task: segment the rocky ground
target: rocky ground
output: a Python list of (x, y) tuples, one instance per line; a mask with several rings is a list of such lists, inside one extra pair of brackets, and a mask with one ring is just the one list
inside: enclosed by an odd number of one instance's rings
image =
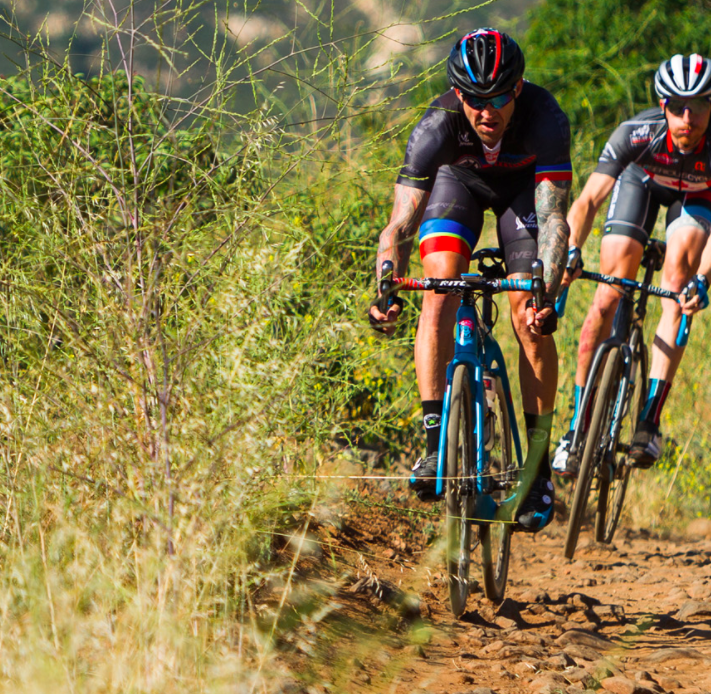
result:
[(311, 615), (297, 640), (282, 655), (293, 676), (284, 681), (284, 691), (315, 693), (350, 692), (501, 694), (518, 692), (576, 694), (601, 690), (618, 694), (698, 694), (711, 693), (711, 521), (701, 520), (668, 539), (622, 526), (611, 546), (594, 544), (589, 528), (583, 531), (574, 562), (563, 558), (564, 519), (535, 536), (515, 534), (506, 600), (500, 605), (491, 604), (476, 586), (469, 598), (467, 612), (458, 620), (450, 612), (441, 550), (437, 542), (439, 520), (426, 505), (364, 487), (334, 523), (320, 524), (317, 534), (323, 551), (312, 557), (306, 573), (322, 583), (321, 595), (328, 595), (317, 620)]

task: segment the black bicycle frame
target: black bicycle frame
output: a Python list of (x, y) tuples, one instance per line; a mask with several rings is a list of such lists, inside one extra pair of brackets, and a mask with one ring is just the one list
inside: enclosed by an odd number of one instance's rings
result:
[[(622, 393), (622, 397), (617, 400), (613, 416), (610, 440), (614, 442), (621, 424), (625, 401), (630, 387), (634, 385), (637, 375), (635, 369), (637, 363), (633, 356), (639, 344), (643, 342), (643, 325), (646, 314), (648, 297), (652, 294), (664, 298), (677, 299), (675, 293), (651, 285), (654, 273), (661, 268), (666, 244), (653, 238), (646, 248), (642, 261), (645, 271), (642, 284), (632, 280), (625, 280), (598, 273), (583, 272), (581, 277), (619, 286), (622, 293), (614, 318), (610, 337), (598, 346), (588, 374), (596, 374), (611, 351), (616, 348), (620, 350), (623, 360), (622, 382), (618, 391)], [(584, 427), (576, 426), (571, 446), (571, 455), (577, 455), (581, 442), (585, 438)], [(578, 417), (584, 417), (587, 413), (592, 395), (592, 389), (586, 388), (580, 407)], [(639, 299), (635, 302), (634, 295), (639, 292)]]

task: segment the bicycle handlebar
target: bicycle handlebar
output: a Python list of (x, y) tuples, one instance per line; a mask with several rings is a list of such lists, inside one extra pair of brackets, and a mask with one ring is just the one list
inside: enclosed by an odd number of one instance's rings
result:
[(533, 295), (533, 305), (534, 313), (538, 313), (543, 307), (545, 288), (543, 277), (543, 264), (541, 260), (537, 259), (532, 262), (532, 270), (531, 291)]
[(662, 298), (678, 300), (678, 293), (656, 286), (642, 283), (635, 280), (626, 279), (600, 273), (587, 271), (583, 270), (580, 279), (586, 279), (600, 283), (604, 283), (612, 285), (616, 284), (637, 291), (645, 291), (649, 294)]
[[(652, 285), (641, 283), (634, 280), (593, 272), (583, 270), (579, 278), (611, 285), (618, 285), (636, 291), (644, 291), (651, 295), (676, 301), (678, 301), (679, 293)], [(691, 317), (683, 314), (676, 339), (677, 346), (685, 346), (688, 340), (691, 324)], [(564, 313), (567, 297), (567, 287), (561, 294), (556, 302), (556, 309), (559, 316), (563, 315), (559, 309), (559, 305)]]
[[(580, 268), (582, 270), (583, 266), (582, 262), (581, 251), (577, 246), (570, 246), (568, 253), (568, 258), (566, 270), (572, 275), (576, 269)], [(563, 318), (565, 313), (565, 309), (567, 301), (569, 286), (566, 286), (560, 293), (555, 302), (555, 309), (559, 318)]]
[[(686, 346), (689, 336), (692, 320), (692, 316), (682, 314), (679, 330), (677, 334), (676, 343), (677, 346)], [(695, 287), (691, 286), (686, 288), (686, 294), (689, 300), (696, 295), (697, 291)]]
[[(543, 263), (539, 259), (532, 262), (532, 279), (523, 280), (493, 279), (490, 274), (504, 273), (503, 259), (498, 249), (483, 249), (472, 255), (472, 261), (478, 261), (481, 274), (463, 273), (460, 279), (448, 279), (430, 278), (418, 279), (394, 277), (394, 264), (390, 261), (383, 261), (381, 268), (381, 276), (379, 284), (379, 294), (374, 303), (382, 314), (386, 314), (395, 301), (398, 291), (434, 290), (439, 292), (484, 291), (492, 293), (507, 291), (523, 291), (532, 292), (534, 313), (540, 311), (543, 307), (545, 288), (543, 277)], [(487, 261), (493, 261), (492, 265), (487, 265)]]
[(377, 302), (378, 310), (385, 315), (393, 302), (393, 292), (392, 283), (394, 267), (392, 261), (383, 261), (381, 268), (381, 277), (379, 286), (380, 290), (380, 296)]
[(390, 291), (419, 291), (438, 290), (442, 291), (483, 290), (488, 290), (494, 293), (506, 291), (532, 291), (534, 280), (512, 280), (504, 279), (498, 280), (485, 278), (481, 275), (464, 273), (460, 279), (424, 278), (420, 279), (410, 278), (393, 278)]

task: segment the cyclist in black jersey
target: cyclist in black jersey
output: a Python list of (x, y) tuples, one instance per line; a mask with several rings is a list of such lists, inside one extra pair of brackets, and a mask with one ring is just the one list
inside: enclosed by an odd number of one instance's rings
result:
[[(410, 135), (403, 165), (396, 183), (392, 218), (380, 237), (377, 266), (378, 277), (383, 261), (392, 260), (397, 275), (405, 274), (417, 226), (425, 276), (453, 278), (468, 270), (470, 258), (482, 230), (485, 209), (495, 212), (498, 236), (510, 278), (530, 277), (531, 262), (539, 257), (543, 260), (546, 286), (546, 306), (534, 316), (527, 293), (509, 293), (512, 320), (520, 346), (520, 379), (527, 429), (550, 430), (557, 380), (557, 355), (553, 335), (558, 321), (552, 303), (564, 270), (569, 234), (566, 217), (571, 179), (569, 122), (549, 91), (523, 80), (524, 56), (515, 41), (505, 34), (485, 27), (466, 35), (454, 45), (446, 66), (452, 89), (434, 101)], [(453, 354), (453, 332), (458, 301), (450, 296), (425, 293), (416, 340), (415, 359), (427, 438), (427, 454), (415, 464), (412, 486), (422, 500), (432, 499), (447, 365)], [(553, 488), (547, 452), (530, 491), (519, 512), (519, 524), (530, 529), (540, 529), (552, 519)], [(392, 333), (401, 306), (393, 305), (385, 315), (374, 305), (369, 312), (374, 327)]]
[[(711, 108), (711, 62), (696, 53), (688, 57), (677, 55), (662, 63), (655, 76), (655, 89), (660, 99), (659, 107), (644, 111), (618, 127), (605, 145), (596, 167), (569, 213), (571, 253), (582, 247), (591, 229), (595, 215), (604, 200), (612, 193), (601, 246), (600, 269), (602, 273), (628, 278), (636, 276), (644, 248), (653, 229), (661, 206), (666, 207), (667, 250), (661, 285), (676, 292), (683, 290), (705, 296), (708, 280), (702, 275), (695, 277), (711, 231), (711, 144), (709, 140)], [(627, 459), (632, 466), (647, 468), (653, 465), (661, 451), (660, 415), (684, 350), (675, 341), (681, 315), (681, 305), (671, 300), (662, 300), (663, 311), (653, 343), (648, 395)], [(578, 472), (568, 466), (568, 453), (590, 364), (597, 347), (609, 334), (619, 295), (615, 288), (600, 284), (582, 328), (575, 385), (575, 410), (569, 432), (562, 437), (553, 461), (554, 470), (564, 476), (575, 476)], [(700, 298), (683, 306), (690, 314), (702, 304)], [(573, 279), (566, 274), (563, 285)], [(706, 268), (711, 276), (711, 263)]]

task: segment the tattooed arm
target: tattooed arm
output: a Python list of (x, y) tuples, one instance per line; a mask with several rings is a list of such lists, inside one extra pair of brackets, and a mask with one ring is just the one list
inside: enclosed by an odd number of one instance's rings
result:
[[(393, 210), (390, 221), (380, 236), (376, 267), (376, 276), (380, 279), (382, 263), (387, 260), (393, 261), (395, 275), (403, 277), (406, 273), (414, 237), (425, 209), (430, 192), (396, 183)], [(396, 321), (401, 309), (399, 305), (393, 304), (384, 315), (375, 305), (370, 308), (371, 324), (385, 324), (379, 328), (388, 335), (394, 332)]]
[(390, 221), (380, 236), (377, 258), (376, 275), (380, 279), (382, 263), (387, 260), (391, 260), (394, 265), (396, 275), (404, 276), (406, 272), (415, 234), (423, 215), (430, 194), (426, 191), (396, 183), (394, 204)]
[(549, 298), (555, 298), (566, 264), (568, 251), (569, 227), (566, 218), (571, 183), (567, 181), (553, 181), (546, 179), (537, 184), (535, 192), (535, 202), (538, 221), (538, 256), (543, 262), (546, 293)]

